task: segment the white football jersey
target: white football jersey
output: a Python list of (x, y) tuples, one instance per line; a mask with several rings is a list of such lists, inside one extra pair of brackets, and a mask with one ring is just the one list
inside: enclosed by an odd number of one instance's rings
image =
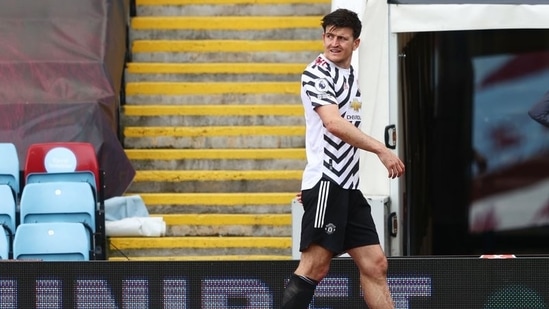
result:
[(338, 67), (321, 54), (311, 63), (307, 66), (302, 75), (301, 98), (305, 109), (307, 164), (304, 171), (301, 190), (310, 189), (323, 177), (332, 181), (347, 189), (357, 189), (359, 182), (359, 152), (357, 148), (346, 143), (326, 130), (319, 115), (315, 111), (315, 107), (331, 104), (338, 104), (340, 115), (356, 127), (360, 127), (362, 102), (357, 78), (354, 74), (353, 68), (345, 69)]

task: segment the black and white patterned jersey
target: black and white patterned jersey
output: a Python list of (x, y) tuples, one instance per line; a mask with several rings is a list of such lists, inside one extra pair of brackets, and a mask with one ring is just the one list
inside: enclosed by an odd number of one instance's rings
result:
[(302, 190), (311, 189), (323, 176), (346, 189), (357, 189), (359, 182), (359, 152), (357, 148), (348, 144), (326, 130), (319, 115), (315, 112), (315, 108), (323, 105), (338, 104), (340, 115), (356, 127), (360, 127), (362, 101), (357, 79), (354, 75), (353, 68), (345, 69), (338, 67), (321, 54), (305, 68), (301, 80), (301, 98), (304, 106), (306, 125), (306, 144), (307, 164), (303, 173)]

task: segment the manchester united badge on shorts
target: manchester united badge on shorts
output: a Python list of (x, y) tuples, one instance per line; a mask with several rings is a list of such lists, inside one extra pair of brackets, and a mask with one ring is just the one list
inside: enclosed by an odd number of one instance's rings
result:
[(334, 234), (336, 230), (336, 226), (332, 223), (330, 223), (326, 225), (324, 229), (325, 229), (325, 232), (329, 235), (333, 234), (333, 232)]

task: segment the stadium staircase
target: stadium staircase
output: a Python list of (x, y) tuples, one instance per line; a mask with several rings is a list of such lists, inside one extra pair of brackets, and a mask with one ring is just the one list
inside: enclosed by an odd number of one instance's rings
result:
[(163, 237), (110, 237), (109, 260), (193, 260), (291, 259), (291, 202), (299, 188), (301, 175), (305, 163), (303, 114), (299, 96), (299, 78), (304, 66), (322, 50), (320, 17), (330, 11), (330, 0), (137, 0), (129, 31), (131, 52), (125, 75), (125, 99), (121, 119), (125, 150), (138, 173), (127, 193), (141, 195), (152, 216), (162, 216), (167, 224), (167, 234)]

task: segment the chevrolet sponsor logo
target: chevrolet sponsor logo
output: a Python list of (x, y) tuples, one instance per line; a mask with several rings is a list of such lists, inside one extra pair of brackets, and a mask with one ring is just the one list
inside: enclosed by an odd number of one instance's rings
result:
[(359, 100), (355, 98), (351, 103), (351, 108), (353, 108), (353, 110), (358, 111), (361, 109), (362, 105), (362, 104)]

